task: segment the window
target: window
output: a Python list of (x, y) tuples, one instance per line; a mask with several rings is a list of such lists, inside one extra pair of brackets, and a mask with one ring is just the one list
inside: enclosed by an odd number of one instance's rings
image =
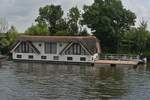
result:
[(47, 59), (47, 56), (41, 56), (41, 59)]
[(45, 53), (48, 54), (56, 54), (57, 52), (57, 43), (53, 42), (46, 42), (45, 45)]
[(15, 50), (16, 53), (34, 53), (34, 52), (30, 44), (31, 43), (25, 42), (21, 42), (20, 44)]
[(59, 56), (54, 56), (53, 59), (55, 60), (59, 60)]
[(78, 43), (74, 43), (73, 45), (72, 43), (72, 46), (68, 48), (65, 52), (66, 55), (88, 55), (88, 54), (82, 46)]
[(22, 55), (17, 55), (17, 58), (22, 58)]
[(33, 55), (29, 55), (28, 57), (29, 59), (33, 59)]
[(74, 59), (71, 57), (67, 57), (68, 62), (69, 61), (72, 61)]
[(84, 57), (80, 57), (80, 61), (86, 61), (86, 58)]

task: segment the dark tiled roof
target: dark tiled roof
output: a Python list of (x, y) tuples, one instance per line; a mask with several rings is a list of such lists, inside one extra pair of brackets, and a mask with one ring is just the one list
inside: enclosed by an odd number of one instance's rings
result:
[(75, 41), (80, 41), (82, 39), (87, 39), (96, 38), (93, 36), (27, 36), (26, 35), (19, 37), (18, 41), (19, 40), (24, 41), (48, 41), (61, 42)]
[(100, 46), (97, 45), (100, 45), (98, 39), (94, 36), (31, 36), (23, 35), (25, 36), (20, 36), (18, 39), (18, 41), (35, 41), (50, 42), (79, 42), (83, 44), (90, 52), (92, 54), (99, 52), (102, 52), (100, 51), (98, 51), (98, 47), (99, 49), (100, 50)]

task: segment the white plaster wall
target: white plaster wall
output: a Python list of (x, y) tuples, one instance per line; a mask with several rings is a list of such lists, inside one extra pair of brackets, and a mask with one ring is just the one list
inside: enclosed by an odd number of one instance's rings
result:
[[(17, 59), (30, 60), (39, 60), (50, 61), (54, 61), (53, 58), (55, 56), (59, 56), (59, 60), (56, 61), (60, 61), (75, 62), (92, 62), (92, 57), (87, 55), (88, 56), (82, 55), (84, 56), (80, 55), (64, 55), (50, 54), (42, 54), (44, 55), (39, 54), (25, 53), (13, 53), (13, 59)], [(85, 57), (86, 59), (86, 61), (80, 61), (80, 57)], [(71, 57), (74, 59), (72, 61), (68, 61), (67, 58), (67, 57)], [(33, 55), (34, 58), (32, 59), (28, 59), (29, 54), (30, 55)], [(47, 56), (47, 59), (41, 59), (41, 56)], [(22, 55), (22, 58), (17, 58), (17, 55)]]
[[(33, 45), (39, 50), (41, 54), (44, 54), (44, 42), (33, 42)], [(41, 44), (41, 46), (38, 45)]]
[[(45, 51), (44, 48), (44, 42), (34, 42), (33, 44), (40, 52), (40, 54), (30, 53), (15, 53), (14, 51), (12, 55), (13, 59), (19, 59), (21, 58), (17, 58), (17, 55), (22, 55), (22, 58), (21, 59), (26, 60), (36, 60), (43, 61), (41, 60), (46, 61), (54, 61), (53, 58), (55, 56), (59, 56), (59, 60), (56, 61), (60, 61), (75, 62), (94, 62), (92, 60), (92, 56), (90, 55), (59, 55), (59, 54), (67, 44), (68, 43), (61, 43), (62, 45), (61, 47), (59, 42), (58, 44), (57, 42), (57, 54), (45, 54), (44, 51)], [(85, 57), (86, 59), (86, 61), (80, 61), (80, 57)], [(68, 61), (67, 58), (67, 57), (71, 57), (74, 59), (72, 61)], [(29, 54), (30, 55), (32, 55), (35, 57), (32, 59), (28, 59)], [(47, 56), (47, 59), (41, 59), (41, 56)], [(41, 44), (41, 46), (38, 45)]]
[[(59, 54), (68, 44), (69, 43), (62, 42), (58, 42), (57, 45), (57, 54)], [(62, 44), (62, 46), (59, 45)]]

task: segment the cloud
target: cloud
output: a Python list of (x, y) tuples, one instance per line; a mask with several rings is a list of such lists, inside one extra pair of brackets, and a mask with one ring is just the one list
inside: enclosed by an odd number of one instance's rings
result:
[(2, 17), (6, 19), (8, 21), (9, 25), (15, 25), (20, 32), (22, 32), (26, 30), (28, 26), (29, 27), (32, 23), (34, 23), (35, 18), (38, 16), (38, 9), (43, 6), (45, 5), (52, 4), (57, 4), (62, 5), (62, 8), (66, 11), (73, 6), (77, 6), (81, 8), (84, 4), (91, 4), (92, 2), (92, 0), (84, 0), (84, 2), (81, 2), (81, 0), (0, 0), (1, 1), (0, 6), (0, 17)]
[(142, 20), (147, 21), (148, 21), (148, 28), (150, 31), (150, 11), (149, 13), (150, 9), (149, 11), (150, 7), (150, 0), (122, 0), (123, 3), (126, 8), (129, 9), (137, 15), (137, 20), (135, 21), (137, 21), (136, 25), (138, 26)]
[[(93, 3), (93, 0), (58, 0), (0, 0), (0, 17), (2, 17), (6, 19), (8, 21), (9, 25), (15, 25), (20, 32), (26, 31), (27, 27), (31, 26), (32, 22), (33, 24), (35, 19), (38, 15), (38, 9), (43, 6), (50, 4), (57, 4), (62, 5), (63, 10), (66, 12), (73, 6), (79, 6), (77, 7), (82, 8), (84, 4), (89, 5)], [(138, 16), (137, 20), (138, 24), (141, 19), (142, 21), (142, 18), (149, 21), (150, 20), (149, 18), (150, 14), (149, 11), (150, 5), (150, 1), (148, 0), (143, 1), (141, 0), (122, 0), (123, 2), (123, 4), (126, 8), (131, 10), (136, 13), (137, 17)], [(149, 27), (150, 30), (150, 23), (148, 23)]]

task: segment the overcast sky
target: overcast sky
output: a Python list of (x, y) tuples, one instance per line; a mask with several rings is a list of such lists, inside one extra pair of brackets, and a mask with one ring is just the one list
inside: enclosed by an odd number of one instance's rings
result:
[[(32, 22), (33, 24), (35, 19), (38, 15), (38, 10), (39, 8), (48, 4), (58, 4), (62, 5), (63, 10), (68, 11), (68, 9), (72, 7), (73, 6), (77, 6), (81, 9), (84, 4), (88, 4), (88, 5), (92, 4), (93, 0), (0, 0), (0, 17), (4, 18), (8, 21), (9, 25), (15, 25), (19, 32), (24, 32), (27, 28), (27, 27), (31, 26)], [(149, 19), (150, 13), (150, 0), (121, 0), (123, 1), (123, 5), (128, 9), (129, 9), (135, 13), (136, 13), (137, 17), (137, 23), (138, 23), (143, 19), (149, 21), (148, 24), (149, 25), (148, 27), (150, 31), (150, 17)]]

